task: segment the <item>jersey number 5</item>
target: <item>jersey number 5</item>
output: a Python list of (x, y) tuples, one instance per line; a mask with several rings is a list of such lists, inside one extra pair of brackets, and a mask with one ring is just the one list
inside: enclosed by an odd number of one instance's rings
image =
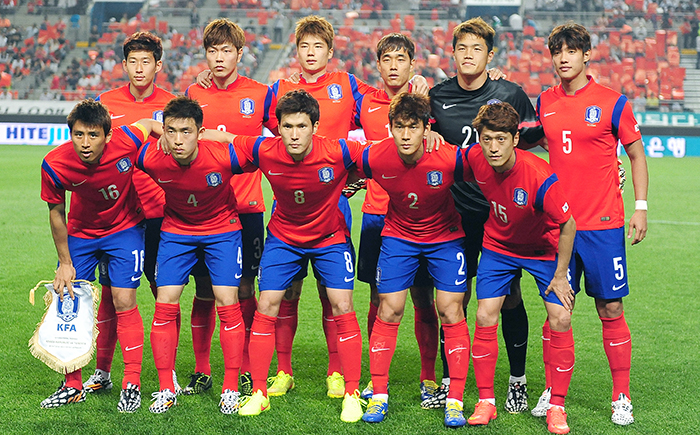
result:
[(572, 139), (568, 136), (570, 136), (572, 132), (570, 131), (564, 130), (563, 129), (562, 134), (563, 152), (566, 154), (570, 154), (572, 150)]

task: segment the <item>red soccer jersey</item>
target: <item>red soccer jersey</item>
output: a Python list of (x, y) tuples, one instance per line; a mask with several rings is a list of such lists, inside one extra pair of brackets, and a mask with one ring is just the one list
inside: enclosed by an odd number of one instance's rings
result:
[(113, 130), (113, 135), (106, 145), (98, 164), (89, 165), (82, 162), (74, 150), (72, 142), (64, 143), (48, 153), (42, 164), (42, 177), (41, 198), (48, 203), (60, 204), (65, 202), (65, 190), (72, 191), (67, 226), (69, 235), (81, 238), (100, 238), (132, 227), (144, 219), (138, 197), (132, 181), (133, 170), (138, 152), (146, 138), (145, 131), (137, 126), (124, 126)]
[(458, 239), (465, 236), (461, 223), (461, 219), (455, 208), (454, 202), (450, 189), (456, 178), (462, 182), (463, 159), (462, 154), (457, 147), (445, 143), (439, 150), (424, 154), (415, 164), (409, 165), (403, 162), (399, 155), (393, 138), (391, 137), (367, 148), (358, 164), (359, 170), (366, 176), (373, 179), (384, 188), (390, 198), (382, 236), (394, 237), (417, 243), (438, 243)]
[(344, 72), (329, 72), (318, 78), (316, 83), (307, 83), (302, 76), (298, 84), (294, 84), (286, 80), (279, 80), (272, 85), (272, 89), (278, 100), (286, 93), (292, 90), (301, 88), (309, 92), (319, 102), (320, 118), (317, 134), (332, 139), (346, 139), (350, 130), (355, 127), (354, 115), (357, 109), (356, 105), (363, 94), (370, 92), (374, 88), (356, 79), (354, 75)]
[[(156, 86), (152, 94), (145, 98), (143, 102), (137, 102), (131, 93), (128, 84), (106, 92), (98, 96), (97, 100), (105, 104), (109, 110), (113, 126), (129, 125), (141, 119), (150, 118), (163, 122), (163, 108), (175, 96), (169, 92)], [(165, 202), (165, 194), (150, 177), (136, 167), (133, 176), (135, 186), (144, 210), (145, 218), (163, 218), (163, 209)]]
[(288, 153), (280, 137), (273, 138), (237, 136), (233, 143), (242, 166), (246, 166), (249, 162), (260, 168), (270, 183), (276, 198), (277, 204), (268, 225), (268, 230), (276, 237), (290, 245), (307, 248), (317, 248), (345, 242), (348, 233), (343, 215), (337, 205), (348, 174), (348, 170), (360, 157), (365, 145), (361, 142), (341, 140), (331, 140), (321, 136), (313, 135), (312, 151), (300, 162), (295, 162)]
[(213, 235), (241, 229), (234, 193), (230, 183), (233, 174), (242, 172), (231, 146), (217, 142), (200, 140), (198, 146), (199, 150), (195, 159), (188, 166), (182, 166), (170, 155), (166, 155), (152, 143), (145, 145), (138, 156), (137, 165), (156, 181), (166, 193), (165, 214), (161, 230), (172, 233), (186, 235)]
[[(237, 79), (225, 89), (219, 89), (214, 85), (207, 89), (194, 84), (187, 89), (186, 94), (200, 103), (204, 114), (203, 126), (208, 129), (216, 129), (238, 135), (257, 136), (262, 134), (263, 125), (273, 131), (277, 126), (277, 121), (274, 115), (276, 104), (276, 98), (269, 87), (254, 80), (239, 75)], [(265, 211), (265, 207), (261, 185), (262, 175), (260, 171), (236, 175), (231, 181), (238, 204), (239, 213), (261, 213)]]
[(547, 137), (551, 166), (557, 174), (569, 201), (579, 230), (598, 230), (618, 228), (624, 226), (624, 207), (619, 186), (617, 155), (618, 140), (626, 146), (642, 138), (631, 106), (625, 96), (598, 84), (590, 78), (589, 84), (572, 96), (566, 96), (560, 85), (549, 89), (540, 95), (537, 105), (538, 116)]
[(550, 260), (554, 259), (558, 249), (559, 225), (564, 223), (571, 217), (571, 210), (564, 196), (563, 187), (549, 165), (543, 160), (529, 152), (515, 149), (516, 162), (513, 168), (503, 173), (498, 173), (488, 164), (478, 143), (465, 150), (464, 181), (476, 181), (491, 205), (489, 217), (484, 227), (483, 247), (505, 255), (522, 258)]

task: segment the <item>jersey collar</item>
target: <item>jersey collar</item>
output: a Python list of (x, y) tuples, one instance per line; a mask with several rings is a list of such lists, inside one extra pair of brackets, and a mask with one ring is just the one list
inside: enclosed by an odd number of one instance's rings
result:
[(558, 85), (556, 89), (560, 95), (567, 97), (575, 97), (584, 93), (595, 86), (595, 81), (591, 75), (586, 75), (588, 82), (585, 86), (575, 92), (574, 95), (568, 95), (563, 89), (562, 84)]

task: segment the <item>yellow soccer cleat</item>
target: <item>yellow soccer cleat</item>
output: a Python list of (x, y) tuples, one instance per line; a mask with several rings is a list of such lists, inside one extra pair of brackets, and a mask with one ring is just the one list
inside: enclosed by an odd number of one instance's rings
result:
[(269, 396), (280, 396), (284, 395), (295, 386), (293, 377), (283, 371), (279, 371), (275, 377), (269, 377), (267, 381), (270, 385), (267, 390)]
[(345, 394), (342, 405), (341, 420), (347, 423), (353, 423), (358, 421), (362, 418), (363, 414), (362, 405), (367, 403), (360, 398), (360, 394), (358, 390), (354, 390), (356, 391), (351, 395), (348, 393)]
[(261, 414), (262, 412), (270, 409), (270, 405), (269, 398), (263, 395), (262, 390), (257, 390), (253, 395), (245, 398), (243, 403), (240, 407), (238, 411), (239, 415), (249, 416), (253, 416)]
[(327, 393), (328, 397), (333, 398), (344, 398), (345, 390), (345, 383), (343, 375), (337, 372), (333, 372), (330, 376), (327, 377)]

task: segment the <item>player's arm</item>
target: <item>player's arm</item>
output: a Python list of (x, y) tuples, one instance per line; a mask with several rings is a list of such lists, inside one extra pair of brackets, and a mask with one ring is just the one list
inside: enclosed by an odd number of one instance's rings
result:
[(137, 127), (145, 133), (147, 138), (150, 134), (158, 138), (162, 137), (164, 133), (163, 123), (149, 118), (141, 119), (132, 125)]
[(572, 215), (566, 222), (560, 225), (560, 233), (558, 247), (558, 252), (557, 267), (553, 277), (544, 295), (547, 295), (553, 291), (562, 303), (563, 307), (569, 311), (573, 310), (574, 300), (575, 296), (567, 278), (568, 272), (568, 268), (572, 253), (574, 240), (576, 232), (576, 224)]
[(202, 135), (202, 139), (214, 141), (224, 143), (232, 143), (237, 135), (223, 131), (215, 129), (206, 129)]
[(627, 237), (632, 239), (632, 245), (639, 243), (645, 238), (647, 231), (647, 199), (649, 178), (646, 158), (642, 141), (639, 139), (624, 147), (630, 159), (633, 185), (635, 196), (635, 211), (630, 219)]
[(72, 262), (68, 245), (68, 233), (67, 228), (65, 202), (58, 204), (48, 203), (51, 232), (58, 255), (58, 267), (53, 282), (53, 286), (60, 299), (63, 300), (63, 289), (67, 286), (71, 299), (75, 299), (71, 282), (76, 278), (76, 272)]

